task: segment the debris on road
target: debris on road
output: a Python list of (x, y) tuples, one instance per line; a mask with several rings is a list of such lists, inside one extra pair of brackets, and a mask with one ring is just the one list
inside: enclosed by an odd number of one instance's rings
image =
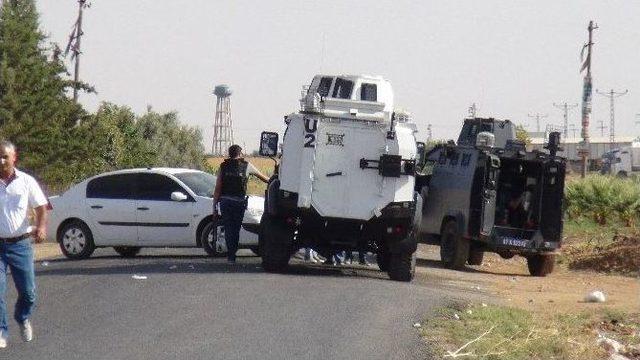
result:
[(134, 274), (132, 277), (133, 279), (138, 280), (146, 280), (147, 278), (148, 277), (144, 275), (140, 275)]
[(592, 291), (586, 296), (585, 297), (585, 302), (600, 303), (604, 303), (606, 300), (605, 294), (601, 291)]
[(420, 328), (423, 326), (418, 322), (417, 322), (413, 324), (413, 327), (416, 328)]
[(177, 269), (177, 265), (173, 265), (169, 267), (170, 270), (174, 270)]
[(45, 267), (49, 266), (49, 262), (47, 261), (43, 261), (42, 260), (41, 265)]
[(460, 316), (456, 313), (455, 312), (453, 316), (456, 320), (460, 320)]

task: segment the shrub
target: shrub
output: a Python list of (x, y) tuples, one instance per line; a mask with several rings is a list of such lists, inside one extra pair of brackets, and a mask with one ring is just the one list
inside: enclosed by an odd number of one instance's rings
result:
[(623, 179), (597, 175), (593, 175), (585, 178), (568, 182), (566, 190), (566, 198), (567, 214), (570, 219), (576, 219), (582, 217), (589, 217), (599, 224), (604, 225), (617, 217), (628, 226), (634, 226), (640, 210), (640, 184), (637, 179)]

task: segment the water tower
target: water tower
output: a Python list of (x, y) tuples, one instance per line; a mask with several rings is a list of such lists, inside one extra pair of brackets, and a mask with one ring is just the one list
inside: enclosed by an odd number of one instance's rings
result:
[(212, 154), (216, 156), (226, 156), (228, 148), (233, 144), (233, 127), (231, 115), (230, 98), (232, 92), (228, 85), (221, 85), (215, 86), (213, 93), (217, 98), (215, 115), (213, 133)]

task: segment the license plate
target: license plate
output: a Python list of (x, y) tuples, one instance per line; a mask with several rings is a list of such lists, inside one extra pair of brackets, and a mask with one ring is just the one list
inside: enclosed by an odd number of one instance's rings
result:
[(501, 240), (502, 245), (518, 247), (528, 247), (529, 243), (529, 240), (521, 239), (522, 238), (508, 237), (502, 237)]

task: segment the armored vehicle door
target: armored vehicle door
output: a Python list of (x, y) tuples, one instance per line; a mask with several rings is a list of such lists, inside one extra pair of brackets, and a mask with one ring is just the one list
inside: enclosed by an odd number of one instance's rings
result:
[(500, 161), (498, 157), (490, 154), (479, 154), (478, 163), (475, 170), (471, 193), (469, 227), (469, 234), (472, 236), (489, 235), (494, 225), (495, 219), (497, 189)]
[(490, 234), (495, 222), (496, 202), (497, 193), (500, 162), (499, 157), (492, 155), (487, 156), (484, 186), (482, 193), (483, 198), (481, 232), (485, 236)]
[(545, 241), (560, 241), (563, 224), (562, 215), (564, 190), (565, 170), (565, 164), (560, 161), (555, 161), (551, 160), (543, 165), (543, 172), (542, 193), (540, 215), (540, 229)]

